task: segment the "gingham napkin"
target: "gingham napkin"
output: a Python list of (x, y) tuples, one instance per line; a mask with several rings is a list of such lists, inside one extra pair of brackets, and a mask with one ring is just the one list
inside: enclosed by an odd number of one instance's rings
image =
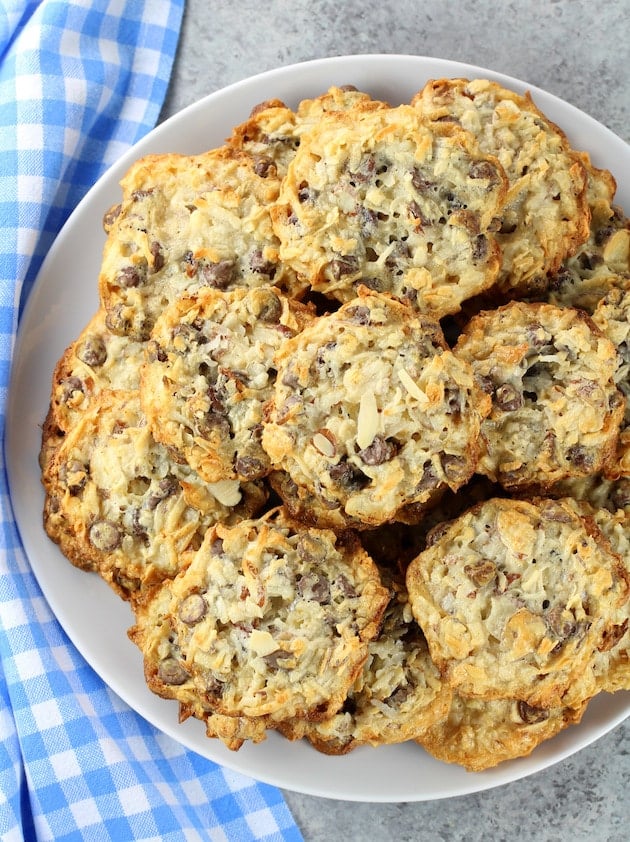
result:
[[(12, 515), (3, 460), (0, 469), (1, 538), (0, 542), (0, 838), (5, 842), (24, 840), (262, 840), (300, 840), (300, 834), (278, 790), (222, 768), (186, 750), (148, 724), (110, 691), (76, 651), (52, 614), (28, 565)], [(80, 0), (73, 2), (3, 0), (0, 10), (0, 434), (4, 434), (5, 408), (12, 349), (19, 311), (48, 248), (72, 209), (107, 166), (155, 124), (165, 94), (181, 22), (183, 0)]]

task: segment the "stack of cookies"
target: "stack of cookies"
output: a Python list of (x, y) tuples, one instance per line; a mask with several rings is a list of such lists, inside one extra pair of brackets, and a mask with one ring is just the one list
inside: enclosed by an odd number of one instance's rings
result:
[(430, 80), (409, 103), (393, 107), (351, 87), (335, 88), (292, 109), (276, 99), (262, 103), (220, 148), (197, 155), (151, 155), (135, 163), (123, 178), (121, 203), (104, 213), (106, 239), (99, 282), (100, 309), (56, 364), (40, 453), (47, 533), (74, 565), (101, 576), (135, 613), (129, 636), (142, 652), (147, 686), (232, 749), (264, 739), (271, 730), (335, 756), (358, 747), (414, 741), (437, 757), (476, 771), (528, 753), (580, 717), (595, 694), (630, 688), (630, 223), (615, 202), (613, 174), (596, 168), (531, 101), (488, 80)]

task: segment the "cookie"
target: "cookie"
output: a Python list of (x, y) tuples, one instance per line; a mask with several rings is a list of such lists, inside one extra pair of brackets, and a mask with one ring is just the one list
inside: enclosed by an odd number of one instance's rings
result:
[(218, 520), (251, 514), (266, 498), (255, 486), (251, 499), (245, 487), (227, 506), (207, 491), (204, 511), (190, 506), (178, 478), (179, 470), (165, 447), (154, 441), (141, 410), (138, 392), (104, 391), (71, 429), (56, 453), (49, 471), (44, 523), (47, 532), (73, 564), (83, 569), (96, 571), (123, 599), (137, 595), (141, 588), (175, 575), (198, 548), (208, 527)]
[(146, 362), (142, 369), (141, 390), (142, 405), (155, 439), (172, 449), (179, 459), (186, 462), (207, 482), (238, 479), (245, 481), (258, 479), (270, 472), (271, 463), (261, 444), (263, 406), (271, 397), (275, 381), (274, 355), (285, 341), (313, 320), (309, 309), (285, 297), (272, 287), (224, 292), (206, 287), (178, 299), (159, 316), (147, 347)]
[(265, 172), (269, 171), (283, 179), (303, 137), (326, 114), (357, 110), (368, 110), (388, 107), (386, 103), (371, 98), (367, 93), (359, 91), (353, 86), (333, 86), (323, 95), (310, 99), (301, 100), (294, 111), (281, 101), (274, 99), (262, 102), (255, 106), (247, 120), (235, 127), (226, 142), (229, 147), (254, 159), (257, 171)]
[(278, 726), (282, 734), (292, 740), (305, 737), (320, 752), (332, 755), (346, 754), (360, 745), (380, 745), (397, 743), (416, 738), (426, 729), (444, 717), (449, 709), (452, 694), (431, 659), (424, 636), (412, 617), (404, 585), (392, 580), (392, 597), (384, 615), (382, 628), (377, 638), (369, 643), (367, 661), (339, 712), (324, 721), (293, 720)]
[(523, 294), (538, 277), (557, 270), (566, 256), (571, 254), (588, 236), (589, 213), (585, 195), (587, 174), (580, 156), (572, 150), (564, 133), (536, 107), (529, 93), (521, 95), (489, 80), (479, 79), (441, 79), (429, 81), (412, 100), (412, 104), (429, 119), (463, 127), (474, 135), (482, 152), (497, 157), (507, 175), (509, 186), (496, 237), (502, 253), (501, 269), (497, 281), (497, 288)]
[(99, 285), (101, 301), (107, 312), (107, 324), (111, 331), (138, 340), (147, 340), (160, 312), (180, 295), (204, 285), (225, 290), (240, 287), (259, 287), (272, 284), (293, 289), (292, 274), (279, 262), (278, 241), (272, 230), (269, 209), (279, 193), (280, 179), (271, 172), (257, 170), (254, 159), (222, 147), (197, 156), (167, 154), (147, 156), (131, 167), (121, 182), (123, 194), (120, 212), (111, 226), (104, 249)]
[(482, 453), (477, 471), (509, 489), (537, 485), (543, 488), (568, 477), (586, 476), (599, 472), (613, 461), (625, 402), (614, 381), (617, 360), (615, 347), (583, 312), (551, 305), (515, 301), (493, 311), (482, 312), (465, 327), (455, 346), (456, 355), (470, 363), (492, 399), (492, 410), (481, 427)]
[(567, 257), (559, 269), (545, 280), (545, 297), (549, 302), (563, 306), (578, 307), (592, 314), (600, 300), (613, 285), (627, 283), (630, 278), (630, 221), (614, 202), (616, 183), (610, 171), (595, 168), (586, 154), (582, 152), (582, 159), (587, 172), (587, 185), (586, 196), (590, 214), (589, 237), (572, 255)]
[[(630, 600), (625, 600), (614, 615), (614, 625), (595, 655), (593, 667), (597, 687), (597, 691), (615, 692), (619, 690), (630, 690)], [(604, 509), (593, 511), (593, 519), (610, 544), (613, 550), (621, 559), (628, 577), (630, 578), (630, 514), (622, 510), (613, 514)]]
[(205, 724), (207, 737), (218, 739), (232, 751), (238, 751), (246, 742), (256, 744), (265, 740), (270, 727), (264, 718), (253, 718), (226, 716), (219, 714), (209, 713), (203, 717)]
[(599, 475), (588, 477), (564, 480), (549, 488), (551, 497), (569, 497), (575, 500), (588, 503), (595, 508), (603, 508), (613, 513), (622, 510), (630, 513), (630, 477), (621, 477), (616, 480), (611, 480)]
[(438, 503), (448, 488), (439, 484), (427, 495), (423, 495), (424, 501), (406, 504), (396, 511), (395, 521), (381, 523), (376, 527), (366, 521), (364, 516), (352, 515), (340, 505), (337, 499), (321, 496), (321, 490), (312, 490), (304, 485), (298, 486), (287, 471), (274, 470), (264, 479), (276, 493), (291, 516), (298, 521), (307, 525), (343, 532), (350, 528), (360, 532), (390, 525), (393, 531), (405, 531), (417, 529), (423, 524), (429, 513)]
[(220, 523), (210, 529), (188, 568), (136, 606), (136, 622), (129, 634), (143, 653), (148, 686), (156, 693), (178, 699), (178, 688), (192, 678), (203, 705), (226, 716), (266, 717), (275, 722), (302, 716), (320, 720), (334, 713), (341, 705), (368, 656), (368, 643), (378, 632), (388, 598), (375, 565), (356, 541), (343, 544), (332, 532), (296, 527), (278, 509), (257, 520), (247, 520), (232, 528)]
[[(213, 739), (218, 739), (232, 751), (237, 751), (246, 743), (258, 744), (267, 738), (267, 733), (271, 725), (266, 717), (253, 717), (228, 716), (216, 713), (204, 703), (202, 696), (198, 691), (192, 678), (188, 676), (182, 683), (177, 685), (177, 696), (179, 700), (179, 723), (183, 722), (192, 716), (204, 722), (206, 737)], [(166, 699), (172, 698), (172, 692), (168, 689), (170, 685), (166, 685), (166, 692), (160, 693)], [(163, 591), (161, 595), (163, 599), (168, 597), (168, 591)], [(155, 693), (160, 691), (160, 682), (154, 688)]]
[(392, 298), (360, 287), (358, 297), (286, 342), (276, 356), (277, 376), (274, 397), (263, 428), (262, 443), (274, 464), (287, 473), (296, 487), (317, 501), (319, 522), (377, 525), (395, 517), (410, 505), (428, 505), (443, 488), (460, 488), (475, 470), (480, 417), (489, 407), (488, 398), (478, 389), (469, 366), (455, 357), (446, 345), (438, 322)]
[(630, 275), (627, 280), (613, 285), (598, 303), (593, 314), (593, 321), (617, 349), (617, 366), (614, 377), (615, 382), (625, 398), (625, 414), (620, 426), (620, 433), (615, 460), (604, 469), (609, 479), (617, 479), (623, 476), (630, 476), (630, 382)]
[(438, 317), (457, 311), (464, 299), (492, 285), (501, 261), (492, 228), (502, 209), (506, 187), (504, 172), (496, 160), (480, 153), (470, 134), (451, 126), (430, 125), (411, 107), (384, 108), (365, 103), (344, 111), (326, 113), (303, 137), (287, 172), (276, 207), (272, 212), (274, 229), (281, 242), (280, 258), (316, 291), (345, 302), (355, 298), (358, 283), (412, 302), (416, 308)]
[[(595, 652), (584, 676), (572, 686), (566, 697), (570, 704), (578, 704), (584, 700), (588, 700), (600, 692), (613, 692), (630, 689), (630, 591), (629, 587), (628, 597), (620, 603), (613, 614), (613, 624), (607, 632)], [(583, 501), (572, 501), (571, 504), (581, 516), (592, 521), (601, 532), (621, 561), (626, 575), (630, 582), (630, 513), (619, 509), (614, 513), (605, 508), (597, 508)]]
[(454, 520), (446, 529), (440, 529), (425, 551), (410, 563), (406, 579), (413, 615), (425, 633), (431, 654), (446, 680), (459, 694), (481, 699), (516, 699), (535, 707), (564, 707), (563, 696), (587, 669), (595, 652), (615, 624), (616, 612), (627, 598), (627, 573), (601, 533), (563, 501), (541, 500), (535, 502), (492, 498)]
[(529, 755), (542, 742), (555, 736), (567, 727), (580, 722), (586, 706), (572, 707), (539, 708), (531, 706), (522, 701), (503, 699), (488, 701), (463, 697), (455, 693), (448, 716), (423, 732), (418, 741), (433, 757), (445, 762), (458, 764), (472, 772), (479, 772), (493, 767), (504, 761)]
[(117, 335), (107, 329), (105, 309), (100, 309), (92, 318), (76, 340), (70, 344), (58, 362), (53, 373), (50, 405), (43, 429), (40, 465), (45, 477), (48, 463), (65, 435), (98, 394), (104, 390), (136, 390), (139, 386), (139, 374), (144, 352), (143, 344)]
[(336, 499), (322, 496), (320, 492), (314, 491), (303, 485), (298, 485), (287, 471), (275, 469), (269, 473), (265, 480), (276, 494), (291, 517), (297, 521), (305, 525), (318, 528), (329, 528), (341, 534), (349, 528), (359, 530), (367, 527), (359, 517), (350, 516), (340, 505)]

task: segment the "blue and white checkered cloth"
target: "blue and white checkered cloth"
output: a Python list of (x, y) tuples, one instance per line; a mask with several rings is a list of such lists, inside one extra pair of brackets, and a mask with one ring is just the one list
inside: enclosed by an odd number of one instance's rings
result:
[[(0, 539), (0, 838), (5, 842), (24, 840), (299, 840), (301, 836), (278, 790), (224, 769), (188, 751), (153, 728), (112, 693), (77, 652), (54, 617), (28, 565), (12, 515), (3, 461), (0, 465), (1, 528)], [(184, 0), (78, 0), (72, 2), (3, 0), (0, 10), (0, 432), (3, 436), (12, 348), (21, 305), (54, 238), (79, 199), (112, 162), (156, 123), (166, 90), (179, 33)]]

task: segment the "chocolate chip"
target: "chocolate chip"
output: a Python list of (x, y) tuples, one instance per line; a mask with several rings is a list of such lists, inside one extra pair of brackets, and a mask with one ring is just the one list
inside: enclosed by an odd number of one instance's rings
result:
[(164, 684), (171, 685), (180, 685), (185, 683), (190, 677), (189, 673), (181, 663), (181, 662), (174, 658), (168, 658), (161, 662), (158, 668), (158, 677)]
[(520, 699), (517, 704), (518, 714), (524, 723), (530, 725), (542, 722), (548, 719), (549, 714), (548, 710), (531, 706)]
[(145, 507), (149, 510), (153, 510), (165, 499), (179, 491), (180, 487), (179, 483), (174, 476), (170, 475), (160, 480), (155, 489), (145, 502)]
[(345, 315), (350, 322), (360, 325), (367, 325), (370, 321), (370, 310), (367, 306), (361, 305), (357, 305), (349, 307), (345, 311)]
[(320, 540), (309, 533), (299, 535), (296, 545), (296, 551), (301, 560), (310, 563), (316, 563), (322, 560), (325, 554), (324, 546)]
[(330, 601), (330, 585), (327, 579), (320, 574), (313, 572), (308, 572), (298, 577), (296, 583), (297, 590), (302, 599), (309, 601), (314, 601), (320, 604), (328, 604)]
[(595, 242), (596, 246), (601, 247), (605, 244), (608, 239), (615, 233), (615, 227), (611, 225), (607, 225), (609, 226), (604, 226), (595, 232)]
[(259, 320), (266, 323), (274, 324), (279, 322), (282, 315), (282, 303), (275, 293), (269, 292), (261, 303), (260, 309), (256, 315)]
[(360, 490), (370, 484), (370, 478), (363, 473), (359, 468), (346, 461), (342, 461), (330, 467), (329, 472), (331, 479), (343, 489), (351, 493)]
[(246, 456), (240, 456), (235, 459), (234, 466), (235, 471), (242, 479), (251, 480), (259, 478), (263, 476), (268, 472), (265, 464), (261, 460), (254, 457)]
[(262, 657), (266, 665), (272, 670), (287, 669), (289, 665), (293, 660), (293, 656), (291, 652), (289, 652), (279, 649)]
[(224, 413), (219, 413), (211, 410), (205, 414), (202, 418), (197, 421), (197, 426), (198, 434), (203, 438), (209, 438), (213, 432), (217, 432), (221, 437), (226, 439), (230, 437), (231, 431), (231, 425)]
[(205, 284), (214, 288), (221, 289), (226, 289), (234, 280), (236, 267), (233, 261), (229, 260), (224, 260), (217, 262), (209, 262), (204, 260), (198, 262), (198, 273)]
[(85, 387), (83, 381), (79, 378), (75, 376), (72, 376), (59, 381), (62, 388), (62, 394), (61, 399), (63, 403), (68, 403), (76, 392), (85, 393)]
[(351, 255), (345, 255), (334, 259), (329, 264), (332, 276), (335, 280), (339, 280), (344, 276), (353, 274), (358, 271), (359, 265), (358, 258)]
[(565, 641), (575, 636), (578, 631), (578, 625), (573, 614), (567, 609), (557, 604), (555, 607), (548, 611), (545, 617), (545, 621), (548, 627), (561, 641)]
[(484, 393), (487, 394), (492, 395), (494, 391), (494, 382), (489, 376), (477, 374), (475, 376), (476, 381)]
[(140, 507), (135, 507), (126, 510), (123, 520), (125, 528), (132, 536), (145, 540), (148, 538), (147, 530), (141, 519), (142, 513)]
[(283, 385), (290, 387), (288, 388), (297, 389), (299, 386), (299, 379), (297, 374), (294, 369), (288, 368), (284, 373), (281, 381)]
[(420, 228), (424, 228), (429, 226), (432, 222), (426, 216), (423, 212), (419, 204), (413, 199), (408, 206), (408, 210), (411, 217), (419, 222)]
[(399, 708), (412, 693), (414, 689), (409, 685), (404, 686), (400, 685), (384, 700), (384, 704), (391, 708)]
[(556, 350), (553, 344), (553, 337), (540, 323), (533, 322), (528, 325), (526, 331), (527, 339), (531, 347), (539, 351), (546, 349), (550, 351)]
[(498, 174), (496, 169), (489, 161), (476, 161), (469, 167), (469, 177), (472, 179), (482, 179), (490, 181), (494, 183), (499, 180)]
[(508, 383), (506, 383), (497, 387), (494, 393), (494, 401), (501, 411), (515, 411), (522, 407), (523, 403), (523, 396), (515, 387)]
[[(358, 167), (354, 170), (348, 172), (349, 183), (353, 186), (366, 183), (372, 178), (376, 170), (376, 160), (373, 154), (369, 154), (362, 157)], [(382, 168), (379, 168), (378, 172), (382, 172), (386, 170), (386, 165)]]
[(303, 181), (298, 187), (297, 196), (299, 202), (303, 204), (311, 199), (312, 195), (308, 182)]
[(154, 191), (153, 188), (148, 188), (146, 189), (137, 189), (132, 192), (131, 196), (134, 202), (142, 200), (152, 195)]
[(180, 604), (179, 611), (179, 617), (181, 621), (188, 625), (193, 625), (199, 622), (205, 616), (207, 609), (207, 603), (201, 594), (197, 593), (189, 594)]
[(473, 260), (482, 260), (488, 255), (488, 244), (487, 239), (484, 234), (479, 234), (474, 241), (472, 256)]
[(77, 355), (80, 360), (91, 367), (99, 367), (103, 365), (107, 358), (107, 351), (105, 343), (101, 337), (97, 336), (91, 336), (86, 338), (84, 342), (79, 347), (77, 351)]
[(255, 174), (262, 178), (267, 178), (270, 174), (275, 175), (277, 170), (275, 164), (271, 158), (264, 156), (259, 156), (254, 159), (254, 165), (253, 167)]
[(355, 599), (358, 595), (356, 588), (351, 583), (345, 575), (341, 574), (335, 579), (334, 583), (339, 589), (345, 598), (350, 599)]
[(589, 271), (596, 269), (598, 265), (602, 265), (604, 261), (602, 256), (597, 254), (590, 254), (587, 252), (582, 252), (577, 258), (577, 262), (582, 270)]
[(567, 523), (573, 522), (573, 518), (569, 512), (558, 502), (551, 500), (543, 500), (540, 504), (541, 516), (546, 519), (551, 521)]
[(273, 279), (276, 271), (276, 265), (271, 261), (264, 257), (262, 249), (256, 249), (251, 253), (249, 263), (251, 271), (257, 274), (265, 275), (268, 279)]
[(499, 230), (500, 234), (508, 235), (513, 233), (516, 231), (517, 225), (514, 221), (514, 223), (509, 222), (506, 220), (502, 220)]
[(415, 495), (418, 495), (435, 488), (440, 484), (434, 467), (431, 462), (424, 463), (422, 476), (415, 488)]
[(360, 223), (361, 233), (364, 238), (366, 238), (373, 234), (378, 223), (378, 214), (374, 211), (362, 205), (357, 206), (357, 213)]
[(86, 485), (88, 474), (88, 469), (83, 463), (76, 459), (72, 459), (60, 465), (59, 474), (59, 478), (61, 482), (65, 484), (70, 494), (77, 497)]
[(102, 552), (111, 552), (119, 547), (121, 542), (121, 535), (117, 525), (108, 520), (99, 520), (92, 525), (89, 531), (89, 537), (90, 541), (95, 548)]
[(615, 508), (623, 509), (630, 507), (630, 481), (622, 478), (616, 482), (611, 492), (611, 501)]
[(481, 587), (488, 584), (494, 580), (497, 574), (497, 569), (494, 563), (489, 560), (482, 560), (473, 564), (468, 564), (463, 567), (466, 574), (477, 587)]
[(447, 413), (457, 419), (461, 416), (462, 408), (462, 396), (460, 390), (447, 387), (446, 386), (444, 395), (447, 408)]
[(422, 172), (418, 169), (414, 169), (412, 173), (412, 184), (417, 191), (422, 193), (434, 188), (435, 184), (424, 176)]
[(147, 345), (147, 358), (149, 362), (158, 362), (163, 363), (168, 360), (168, 355), (164, 348), (161, 347), (156, 340), (150, 340)]
[(145, 282), (147, 273), (146, 263), (136, 265), (130, 265), (125, 267), (118, 272), (115, 278), (115, 283), (120, 287), (124, 289), (140, 287)]
[(444, 453), (440, 455), (443, 470), (448, 480), (452, 482), (459, 483), (466, 480), (470, 472), (466, 458), (464, 457)]
[(116, 204), (107, 210), (104, 214), (102, 219), (102, 223), (103, 227), (106, 232), (111, 228), (120, 214), (122, 208), (121, 204)]
[(586, 447), (579, 445), (575, 445), (568, 448), (566, 455), (569, 462), (581, 471), (590, 472), (593, 468), (593, 455)]
[(372, 466), (382, 465), (395, 457), (398, 451), (398, 447), (396, 443), (388, 440), (377, 434), (371, 444), (358, 452), (358, 456), (364, 464)]
[(337, 347), (337, 343), (334, 341), (329, 341), (319, 348), (318, 349), (316, 355), (316, 362), (318, 366), (322, 366), (327, 364), (328, 360), (328, 352), (333, 350)]
[(165, 260), (161, 245), (158, 241), (153, 241), (150, 246), (150, 250), (153, 260), (152, 273), (155, 273), (162, 269), (165, 264)]
[(119, 335), (125, 335), (129, 333), (132, 323), (126, 312), (126, 305), (119, 303), (107, 310), (106, 319), (106, 327), (112, 332)]
[(384, 285), (382, 280), (378, 278), (374, 277), (373, 278), (367, 277), (361, 277), (354, 282), (355, 287), (362, 285), (369, 289), (374, 291), (381, 292), (384, 290)]

